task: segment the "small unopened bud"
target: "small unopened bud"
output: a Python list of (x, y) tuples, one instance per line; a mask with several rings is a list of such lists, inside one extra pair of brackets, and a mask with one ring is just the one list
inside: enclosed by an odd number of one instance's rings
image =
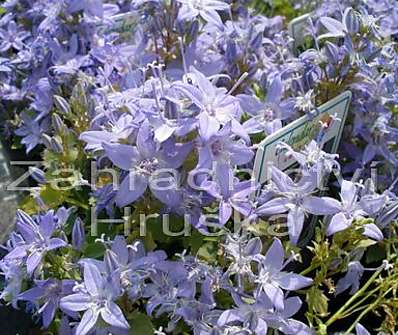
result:
[(71, 113), (71, 109), (69, 104), (63, 97), (56, 95), (54, 97), (54, 101), (56, 106), (59, 111), (65, 114), (67, 114)]
[(327, 59), (330, 63), (334, 64), (338, 63), (338, 57), (339, 51), (338, 47), (334, 44), (328, 41), (325, 44), (324, 49), (324, 53)]
[(199, 21), (197, 20), (195, 20), (191, 25), (189, 33), (189, 37), (193, 40), (195, 40), (198, 35), (199, 31)]
[(48, 210), (48, 206), (46, 205), (44, 201), (40, 195), (41, 194), (35, 193), (37, 194), (33, 194), (33, 197), (36, 203), (40, 208), (44, 210)]
[(117, 268), (118, 270), (119, 264), (117, 259), (117, 255), (112, 251), (108, 249), (107, 249), (104, 256), (104, 262), (108, 273), (113, 273)]
[(229, 62), (233, 62), (236, 60), (237, 54), (237, 49), (235, 41), (231, 40), (229, 40), (227, 41), (226, 54), (226, 58)]
[(54, 129), (56, 133), (61, 134), (64, 132), (66, 127), (64, 123), (58, 114), (53, 114), (52, 117), (52, 124)]
[(50, 136), (46, 134), (42, 134), (42, 138), (41, 136), (42, 143), (47, 147), (45, 148), (51, 149), (51, 138)]
[(54, 137), (52, 138), (51, 139), (51, 148), (54, 152), (58, 153), (62, 153), (64, 149), (61, 142), (56, 138)]
[(46, 182), (45, 174), (44, 171), (36, 167), (29, 167), (30, 176), (36, 181), (40, 184), (45, 184)]
[(356, 12), (351, 8), (347, 8), (344, 13), (343, 18), (343, 22), (349, 34), (355, 34), (359, 32), (361, 23), (361, 19), (358, 13)]
[(77, 218), (74, 224), (72, 231), (72, 244), (74, 248), (80, 251), (83, 248), (85, 240), (85, 232), (84, 225), (83, 221), (79, 218)]
[(25, 212), (22, 210), (18, 209), (16, 215), (16, 217), (17, 221), (18, 221), (29, 226), (34, 226), (34, 222), (32, 218)]

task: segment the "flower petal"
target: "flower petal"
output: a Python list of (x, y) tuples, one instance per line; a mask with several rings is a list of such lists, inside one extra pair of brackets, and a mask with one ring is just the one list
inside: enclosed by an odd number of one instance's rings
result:
[(299, 239), (300, 235), (302, 231), (304, 220), (304, 211), (300, 208), (296, 206), (288, 212), (287, 223), (289, 234), (290, 240), (292, 244), (296, 245)]
[(216, 135), (220, 127), (220, 125), (216, 118), (212, 117), (211, 118), (207, 112), (204, 112), (199, 115), (199, 133), (201, 137), (204, 141), (208, 141), (212, 136)]
[(268, 325), (267, 324), (263, 319), (259, 318), (257, 322), (257, 325), (254, 331), (256, 335), (262, 335), (267, 334), (268, 329)]
[(98, 268), (94, 265), (90, 263), (84, 263), (84, 283), (87, 290), (90, 295), (94, 296), (98, 296), (101, 294), (101, 290), (103, 282), (104, 281)]
[(268, 250), (263, 260), (263, 264), (268, 268), (272, 268), (274, 270), (278, 271), (282, 268), (285, 255), (284, 250), (284, 249), (280, 240), (276, 238), (275, 238), (272, 244)]
[(256, 211), (258, 215), (262, 215), (267, 216), (276, 214), (280, 214), (286, 212), (288, 209), (287, 205), (291, 202), (286, 198), (275, 198), (271, 200), (258, 207)]
[(220, 316), (217, 322), (217, 325), (221, 327), (237, 321), (241, 321), (242, 319), (242, 317), (238, 310), (225, 310)]
[(130, 328), (129, 324), (125, 318), (121, 310), (118, 305), (111, 301), (108, 301), (105, 307), (101, 309), (101, 315), (104, 321), (108, 323), (110, 325), (119, 328), (127, 329)]
[(281, 275), (277, 280), (280, 286), (285, 289), (291, 291), (300, 289), (307, 286), (311, 285), (312, 281), (312, 279), (296, 274), (292, 273), (291, 273), (281, 273)]
[(276, 309), (279, 311), (283, 311), (284, 307), (284, 296), (283, 292), (280, 288), (275, 285), (271, 284), (265, 284), (263, 287), (265, 293), (271, 301)]
[(382, 231), (374, 224), (366, 224), (362, 227), (364, 227), (364, 231), (363, 234), (375, 240), (380, 241), (384, 239), (384, 237)]
[(103, 147), (105, 151), (106, 156), (111, 160), (113, 164), (122, 169), (127, 171), (131, 169), (136, 164), (140, 157), (137, 148), (129, 145), (121, 144), (113, 144), (103, 143)]
[(60, 301), (60, 306), (63, 310), (71, 312), (77, 312), (84, 311), (90, 308), (91, 300), (90, 296), (87, 294), (80, 293), (76, 293), (62, 298)]
[(343, 180), (341, 186), (341, 197), (343, 201), (347, 204), (353, 204), (354, 202), (354, 200), (357, 194), (357, 190), (355, 185), (353, 182), (349, 181)]
[(232, 214), (232, 207), (230, 203), (225, 201), (221, 201), (219, 205), (219, 220), (221, 225), (226, 225), (224, 224), (228, 221)]
[(147, 177), (141, 174), (132, 172), (126, 176), (122, 182), (115, 198), (115, 201), (118, 207), (123, 207), (128, 205), (132, 203), (136, 200), (143, 195), (148, 185), (148, 181)]
[(341, 206), (340, 202), (330, 197), (321, 197), (309, 196), (304, 198), (302, 206), (308, 212), (315, 215), (328, 215), (335, 214), (341, 210)]
[(346, 218), (346, 216), (342, 213), (338, 213), (332, 217), (331, 221), (327, 229), (327, 236), (329, 236), (346, 229), (351, 225), (352, 220)]
[(83, 315), (82, 319), (76, 329), (76, 335), (86, 335), (90, 333), (94, 328), (97, 322), (99, 314), (98, 310), (88, 309)]
[(255, 237), (251, 239), (250, 239), (245, 247), (244, 252), (245, 255), (248, 256), (253, 256), (261, 253), (262, 249), (262, 243), (260, 237)]
[(357, 323), (355, 327), (356, 333), (358, 335), (370, 335), (370, 333), (359, 323)]
[(28, 275), (32, 275), (32, 274), (38, 266), (40, 263), (42, 259), (43, 253), (39, 251), (33, 251), (28, 257), (26, 262), (27, 266), (27, 271)]
[(51, 238), (48, 242), (47, 250), (52, 250), (67, 246), (67, 243), (63, 240), (59, 238)]

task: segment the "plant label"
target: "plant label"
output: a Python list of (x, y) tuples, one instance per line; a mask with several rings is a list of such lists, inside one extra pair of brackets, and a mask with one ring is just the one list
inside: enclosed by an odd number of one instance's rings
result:
[(341, 137), (347, 115), (348, 109), (351, 99), (351, 91), (346, 91), (319, 107), (315, 117), (311, 118), (309, 115), (305, 115), (269, 136), (259, 144), (256, 155), (253, 172), (253, 176), (258, 183), (262, 184), (270, 178), (270, 167), (275, 166), (282, 170), (286, 170), (296, 164), (295, 159), (285, 154), (286, 149), (280, 148), (279, 144), (283, 142), (289, 145), (296, 151), (300, 150), (312, 140), (316, 139), (325, 152), (336, 153)]

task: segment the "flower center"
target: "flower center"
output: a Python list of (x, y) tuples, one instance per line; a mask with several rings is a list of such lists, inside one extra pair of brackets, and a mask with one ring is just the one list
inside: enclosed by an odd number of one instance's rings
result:
[(138, 171), (143, 173), (147, 175), (150, 175), (154, 173), (157, 169), (159, 164), (159, 162), (157, 158), (149, 158), (151, 159), (146, 159), (142, 160), (136, 168)]

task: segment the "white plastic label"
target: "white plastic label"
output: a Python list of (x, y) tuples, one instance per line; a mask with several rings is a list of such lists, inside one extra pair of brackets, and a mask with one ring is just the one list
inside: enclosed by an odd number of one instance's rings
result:
[(259, 144), (256, 155), (253, 172), (253, 176), (258, 183), (262, 184), (270, 178), (270, 167), (275, 166), (282, 170), (286, 170), (297, 162), (290, 155), (285, 155), (285, 150), (281, 150), (279, 144), (283, 142), (289, 145), (295, 150), (300, 150), (312, 140), (317, 139), (323, 126), (322, 136), (318, 140), (323, 150), (329, 153), (336, 153), (342, 134), (351, 98), (351, 91), (346, 91), (319, 107), (316, 116), (311, 119), (308, 115), (305, 115), (269, 136)]

